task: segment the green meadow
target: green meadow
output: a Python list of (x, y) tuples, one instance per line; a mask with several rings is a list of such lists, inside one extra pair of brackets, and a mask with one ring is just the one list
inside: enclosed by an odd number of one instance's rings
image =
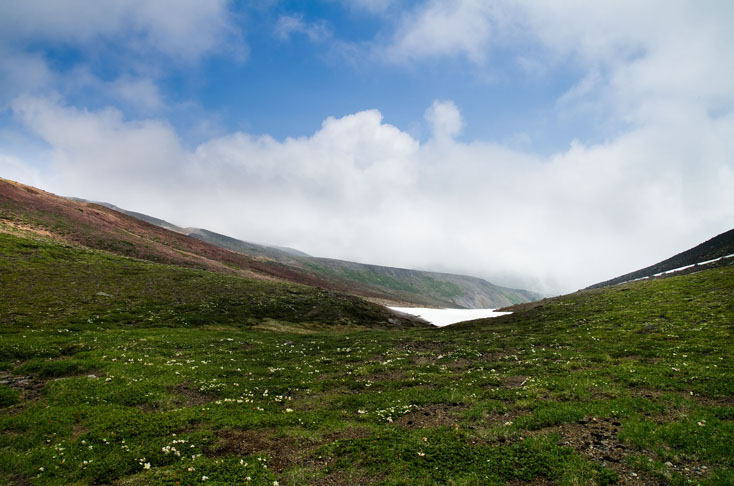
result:
[(549, 485), (734, 485), (734, 265), (666, 279), (638, 282), (546, 300), (510, 315), (437, 329), (394, 325), (379, 308), (352, 297), (296, 285), (261, 281), (139, 261), (17, 233), (0, 236), (0, 483), (12, 485), (457, 485), (528, 484)]

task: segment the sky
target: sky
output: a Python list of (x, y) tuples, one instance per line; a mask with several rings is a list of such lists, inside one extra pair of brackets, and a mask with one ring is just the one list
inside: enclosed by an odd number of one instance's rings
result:
[(240, 1), (212, 0), (6, 0), (0, 3), (0, 175), (62, 195), (104, 201), (186, 226), (202, 227), (249, 241), (294, 247), (313, 255), (384, 265), (476, 275), (498, 284), (553, 294), (568, 292), (652, 264), (734, 227), (734, 3), (727, 0), (681, 1), (386, 0)]

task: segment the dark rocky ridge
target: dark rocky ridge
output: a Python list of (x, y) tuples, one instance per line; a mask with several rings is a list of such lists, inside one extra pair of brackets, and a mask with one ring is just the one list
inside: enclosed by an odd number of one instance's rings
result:
[[(652, 277), (662, 273), (688, 266), (695, 265), (721, 258), (734, 254), (734, 229), (716, 236), (692, 248), (663, 261), (636, 271), (590, 286), (588, 289), (607, 287), (634, 280)], [(729, 258), (710, 263), (705, 267), (734, 264), (734, 258)], [(689, 273), (700, 270), (702, 268), (690, 267), (674, 274)]]
[[(531, 291), (501, 287), (477, 277), (366, 264), (334, 259), (314, 257), (295, 249), (244, 241), (201, 228), (182, 227), (148, 215), (123, 209), (106, 202), (92, 202), (151, 224), (236, 252), (258, 259), (264, 259), (281, 270), (278, 275), (285, 275), (288, 271), (308, 276), (324, 285), (341, 289), (351, 289), (354, 293), (389, 304), (400, 303), (431, 307), (466, 308), (496, 308), (536, 300), (542, 296)], [(76, 197), (75, 201), (85, 201)]]
[(149, 261), (173, 264), (254, 278), (287, 281), (354, 295), (385, 305), (412, 305), (434, 307), (498, 307), (534, 300), (540, 297), (531, 292), (500, 287), (474, 277), (369, 265), (307, 256), (297, 250), (245, 242), (203, 229), (184, 228), (144, 214), (121, 210), (114, 206), (61, 197), (32, 187), (0, 179), (0, 218), (14, 225), (26, 226), (47, 233), (57, 239)]

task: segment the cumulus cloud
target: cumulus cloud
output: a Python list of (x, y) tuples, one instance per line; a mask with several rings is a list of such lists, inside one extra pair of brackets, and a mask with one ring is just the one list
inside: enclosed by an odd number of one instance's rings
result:
[(389, 9), (392, 6), (398, 2), (395, 0), (345, 0), (344, 3), (349, 6), (353, 8), (365, 10), (372, 13), (383, 13)]
[(308, 23), (304, 21), (302, 16), (298, 15), (282, 15), (277, 20), (274, 31), (277, 38), (283, 41), (289, 41), (293, 34), (301, 34), (305, 36), (313, 42), (321, 42), (331, 37), (331, 32), (327, 24), (323, 21)]
[(431, 0), (421, 5), (404, 17), (397, 29), (390, 43), (384, 51), (387, 59), (400, 62), (435, 57), (453, 56), (459, 54), (465, 56), (473, 62), (484, 62), (487, 52), (487, 45), (491, 38), (501, 16), (496, 14), (500, 11), (494, 2), (488, 2), (480, 0)]
[[(67, 94), (86, 90), (85, 95), (102, 93), (102, 98), (114, 98), (147, 111), (162, 107), (162, 98), (155, 83), (162, 65), (185, 65), (195, 63), (205, 55), (225, 51), (238, 60), (247, 55), (247, 47), (231, 21), (227, 0), (186, 0), (171, 2), (136, 0), (112, 0), (102, 3), (91, 0), (73, 0), (62, 2), (47, 0), (11, 0), (0, 3), (0, 106), (22, 94), (44, 94), (61, 89)], [(80, 53), (80, 59), (106, 60), (116, 79), (94, 73), (89, 64), (79, 61), (61, 70), (43, 54), (44, 45)]]
[[(598, 112), (615, 130), (599, 142), (575, 141), (566, 149), (545, 156), (529, 152), (523, 143), (466, 142), (457, 139), (463, 124), (459, 108), (451, 100), (435, 101), (424, 113), (433, 135), (422, 143), (399, 128), (385, 123), (379, 111), (369, 110), (327, 120), (310, 136), (282, 140), (239, 132), (210, 138), (192, 149), (167, 122), (156, 119), (127, 119), (116, 109), (90, 111), (65, 105), (62, 99), (23, 95), (12, 104), (16, 119), (49, 145), (49, 167), (41, 175), (47, 189), (64, 194), (103, 200), (183, 224), (201, 226), (244, 239), (293, 246), (313, 254), (389, 265), (460, 272), (486, 277), (498, 283), (551, 292), (568, 291), (648, 265), (731, 228), (734, 217), (734, 103), (734, 32), (729, 25), (733, 7), (724, 2), (704, 5), (662, 2), (525, 2), (519, 3), (431, 0), (406, 13), (380, 50), (394, 62), (417, 62), (444, 57), (462, 57), (477, 65), (491, 61), (492, 49), (519, 34), (534, 45), (518, 62), (540, 77), (567, 62), (581, 73), (578, 82), (555, 103), (558, 112), (582, 108)], [(0, 158), (0, 169), (32, 180), (34, 173), (15, 158)], [(30, 79), (42, 84), (46, 74), (43, 65), (28, 59)], [(297, 32), (291, 25), (283, 35)]]
[[(125, 202), (140, 198), (163, 188), (164, 194), (172, 195), (174, 189), (181, 188), (180, 169), (186, 166), (186, 158), (190, 156), (181, 146), (180, 139), (167, 122), (156, 120), (125, 122), (120, 111), (111, 108), (95, 112), (66, 107), (53, 100), (28, 97), (22, 97), (14, 101), (12, 108), (19, 119), (50, 145), (50, 162), (52, 168), (44, 179), (46, 186), (67, 195), (73, 195), (81, 192), (94, 194), (94, 198), (104, 199), (105, 193), (117, 185), (116, 193), (126, 193)], [(95, 180), (102, 184), (94, 189)]]
[(27, 40), (56, 42), (68, 45), (82, 45), (93, 50), (94, 43), (125, 39), (129, 42), (117, 44), (142, 52), (153, 50), (169, 56), (190, 60), (219, 47), (232, 31), (228, 20), (226, 0), (183, 0), (174, 2), (151, 2), (144, 0), (111, 0), (102, 4), (93, 0), (72, 0), (63, 2), (43, 0), (7, 0), (0, 7), (0, 37), (17, 45)]
[(148, 111), (156, 111), (164, 106), (163, 96), (157, 84), (148, 78), (137, 78), (121, 77), (110, 83), (109, 92), (126, 103)]
[(32, 92), (49, 86), (56, 76), (48, 66), (45, 60), (39, 54), (29, 54), (17, 52), (0, 43), (0, 106), (2, 106), (5, 98), (16, 95), (22, 91)]
[(68, 107), (47, 99), (23, 98), (14, 104), (15, 115), (52, 146), (52, 168), (45, 180), (52, 191), (105, 201), (184, 224), (202, 226), (244, 239), (296, 246), (313, 254), (391, 265), (466, 272), (504, 283), (551, 292), (571, 290), (643, 265), (679, 250), (681, 238), (691, 244), (726, 229), (733, 217), (734, 199), (734, 116), (711, 119), (704, 112), (670, 120), (667, 124), (636, 129), (612, 141), (596, 145), (574, 144), (567, 150), (546, 158), (490, 143), (462, 143), (445, 136), (457, 133), (461, 114), (452, 102), (436, 102), (429, 110), (437, 127), (433, 138), (422, 144), (396, 127), (383, 122), (380, 112), (371, 110), (326, 120), (312, 136), (281, 140), (242, 133), (213, 138), (189, 151), (169, 125), (157, 120), (125, 121), (115, 109), (91, 112)]
[[(93, 93), (105, 102), (129, 107), (144, 113), (150, 113), (155, 112), (165, 107), (165, 101), (164, 96), (155, 80), (149, 77), (135, 76), (124, 74), (114, 79), (107, 81), (101, 79), (92, 72), (88, 66), (79, 66), (63, 74), (52, 74), (53, 84), (60, 92), (69, 93), (83, 92), (88, 93)], [(34, 90), (27, 90), (26, 94), (33, 94)]]
[(560, 62), (569, 58), (587, 70), (588, 77), (573, 89), (575, 96), (580, 90), (613, 108), (617, 116), (636, 122), (645, 122), (658, 115), (656, 107), (672, 103), (733, 108), (734, 92), (727, 80), (734, 76), (734, 60), (731, 55), (734, 36), (728, 20), (734, 13), (734, 3), (714, 2), (704, 5), (658, 1), (641, 3), (637, 2), (563, 2), (556, 4), (528, 1), (524, 3), (526, 28), (549, 53), (545, 63)]
[(0, 153), (0, 177), (38, 187), (44, 185), (39, 170), (31, 166), (21, 159), (12, 155)]
[(734, 75), (734, 32), (728, 20), (734, 15), (734, 4), (727, 2), (711, 2), (704, 5), (655, 0), (642, 3), (633, 1), (597, 2), (557, 1), (485, 2), (477, 0), (430, 0), (405, 13), (387, 40), (375, 45), (376, 59), (386, 59), (396, 62), (426, 61), (442, 57), (463, 57), (476, 64), (483, 64), (493, 52), (505, 48), (513, 42), (532, 47), (518, 54), (517, 64), (527, 72), (542, 76), (553, 68), (571, 63), (587, 74), (565, 96), (564, 101), (593, 102), (603, 105), (617, 116), (626, 120), (640, 121), (656, 115), (659, 101), (724, 106), (729, 110), (734, 104), (734, 92), (729, 81)]
[(434, 138), (440, 140), (456, 137), (460, 132), (463, 124), (460, 112), (453, 101), (441, 101), (437, 100), (426, 110), (425, 117), (431, 126)]

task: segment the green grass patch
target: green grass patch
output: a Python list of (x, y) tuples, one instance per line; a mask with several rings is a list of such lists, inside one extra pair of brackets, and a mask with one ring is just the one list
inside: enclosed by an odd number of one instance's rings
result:
[(726, 267), (684, 276), (574, 294), (545, 302), (541, 307), (490, 320), (439, 329), (385, 329), (381, 312), (357, 300), (299, 286), (264, 282), (136, 261), (50, 242), (0, 234), (0, 284), (0, 407), (0, 483), (14, 485), (118, 485), (281, 484), (470, 485), (505, 484), (609, 485), (626, 483), (723, 485), (732, 483), (734, 430), (733, 374), (734, 268)]

